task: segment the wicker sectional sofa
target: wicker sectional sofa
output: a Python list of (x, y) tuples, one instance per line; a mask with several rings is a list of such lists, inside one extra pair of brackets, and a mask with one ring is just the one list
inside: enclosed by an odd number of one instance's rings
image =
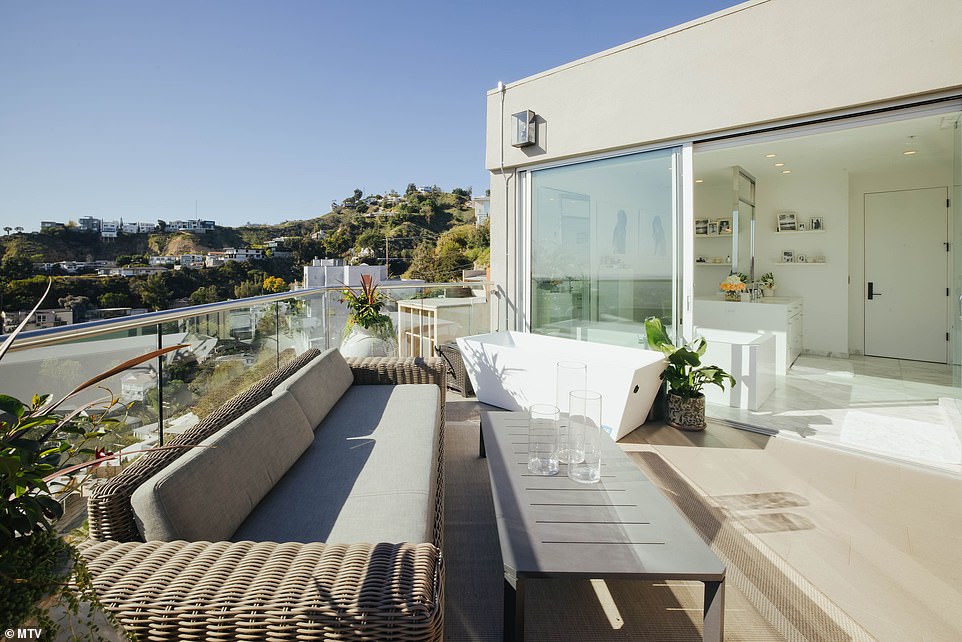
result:
[(150, 452), (117, 476), (94, 490), (88, 504), (92, 540), (81, 547), (103, 605), (139, 640), (311, 640), (316, 639), (441, 640), (443, 636), (443, 444), (445, 372), (440, 359), (369, 358), (347, 361), (333, 351), (306, 353), (210, 415), (171, 444), (186, 447)]

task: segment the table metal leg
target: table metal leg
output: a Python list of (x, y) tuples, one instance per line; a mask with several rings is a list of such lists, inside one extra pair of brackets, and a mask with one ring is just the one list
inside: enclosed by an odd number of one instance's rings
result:
[(725, 589), (724, 580), (717, 582), (705, 581), (704, 604), (703, 637), (704, 642), (721, 642), (724, 638), (724, 595)]
[(506, 642), (524, 642), (524, 608), (525, 594), (524, 579), (516, 578), (516, 583), (514, 588), (505, 577), (504, 584), (504, 607), (503, 637)]
[(486, 452), (484, 440), (483, 429), (479, 422), (479, 458), (486, 458)]

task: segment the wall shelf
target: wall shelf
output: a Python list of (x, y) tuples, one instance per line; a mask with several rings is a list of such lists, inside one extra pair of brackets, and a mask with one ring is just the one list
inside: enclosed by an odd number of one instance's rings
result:
[(695, 266), (702, 266), (725, 267), (731, 267), (731, 264), (726, 262), (721, 263), (707, 262), (695, 262)]
[(825, 265), (829, 263), (826, 261), (819, 262), (809, 261), (804, 262), (776, 262), (777, 265)]
[(816, 234), (823, 233), (826, 231), (824, 228), (817, 230), (795, 230), (775, 231), (776, 236), (782, 235), (795, 234)]

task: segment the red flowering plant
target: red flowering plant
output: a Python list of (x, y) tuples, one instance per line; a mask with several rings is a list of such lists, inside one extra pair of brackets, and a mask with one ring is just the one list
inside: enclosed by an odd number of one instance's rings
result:
[(378, 287), (369, 274), (363, 274), (361, 278), (361, 286), (359, 290), (353, 290), (349, 287), (345, 287), (342, 291), (341, 303), (346, 303), (350, 311), (344, 332), (346, 337), (355, 326), (359, 326), (381, 339), (389, 340), (393, 338), (394, 329), (391, 317), (380, 312), (389, 299)]

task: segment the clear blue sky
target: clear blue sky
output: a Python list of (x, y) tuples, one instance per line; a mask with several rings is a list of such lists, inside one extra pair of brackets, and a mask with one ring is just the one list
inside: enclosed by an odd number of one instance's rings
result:
[(0, 0), (0, 225), (38, 230), (40, 220), (66, 221), (88, 215), (126, 221), (193, 218), (196, 201), (199, 215), (222, 224), (269, 223), (317, 216), (359, 187), (369, 194), (404, 188), (409, 183), (470, 187), (479, 195), (490, 183), (484, 168), (484, 94), (500, 81), (513, 81), (736, 4), (733, 0), (578, 2), (515, 1), (447, 2), (171, 0), (161, 2)]

